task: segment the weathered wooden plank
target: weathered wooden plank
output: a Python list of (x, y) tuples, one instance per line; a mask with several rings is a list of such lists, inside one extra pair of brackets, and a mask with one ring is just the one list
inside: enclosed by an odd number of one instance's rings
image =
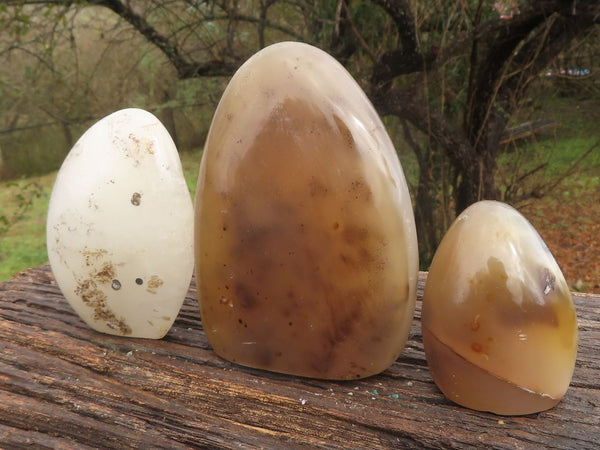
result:
[[(572, 385), (563, 401), (552, 410), (523, 417), (504, 417), (469, 410), (449, 403), (434, 385), (428, 371), (421, 342), (419, 301), (408, 345), (398, 361), (380, 375), (357, 381), (335, 382), (294, 377), (245, 368), (226, 362), (213, 353), (203, 332), (193, 283), (177, 321), (164, 339), (158, 341), (115, 337), (93, 332), (78, 318), (61, 295), (47, 265), (26, 272), (0, 286), (0, 443), (9, 448), (48, 446), (54, 448), (187, 448), (197, 446), (224, 447), (289, 447), (436, 448), (486, 446), (498, 448), (594, 448), (600, 444), (600, 392), (598, 343), (600, 339), (600, 297), (574, 294), (580, 325), (580, 348)], [(420, 299), (425, 275), (421, 276), (419, 294)]]

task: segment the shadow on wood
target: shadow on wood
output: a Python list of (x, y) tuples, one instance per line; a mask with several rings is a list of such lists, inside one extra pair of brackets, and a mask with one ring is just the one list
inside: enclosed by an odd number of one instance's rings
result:
[(26, 446), (128, 448), (246, 447), (283, 447), (440, 448), (478, 446), (509, 448), (591, 448), (597, 446), (600, 420), (600, 389), (598, 344), (600, 340), (600, 296), (573, 294), (579, 318), (580, 340), (578, 359), (571, 386), (561, 404), (548, 411), (523, 417), (503, 417), (462, 408), (447, 401), (431, 380), (423, 351), (420, 327), (420, 301), (426, 273), (420, 275), (418, 304), (409, 342), (399, 359), (385, 372), (363, 380), (343, 382), (306, 379), (244, 368), (220, 359), (212, 351), (203, 332), (193, 283), (175, 325), (163, 340), (130, 339), (100, 334), (90, 329), (76, 316), (58, 289), (47, 264), (22, 273), (0, 287), (0, 444), (11, 449)]

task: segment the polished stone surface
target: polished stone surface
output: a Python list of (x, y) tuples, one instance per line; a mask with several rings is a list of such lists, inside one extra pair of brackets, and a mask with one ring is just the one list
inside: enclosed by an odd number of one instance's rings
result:
[(139, 109), (124, 109), (105, 117), (91, 127), (76, 143), (62, 164), (52, 191), (47, 220), (47, 247), (52, 270), (65, 297), (83, 320), (94, 329), (106, 333), (133, 337), (160, 338), (167, 333), (178, 313), (190, 283), (193, 270), (193, 207), (176, 148), (168, 132), (154, 115)]
[(234, 76), (221, 99), (209, 133), (200, 170), (196, 201), (196, 265), (202, 321), (211, 345), (220, 356), (240, 364), (274, 371), (319, 378), (354, 379), (378, 373), (393, 363), (405, 345), (413, 315), (416, 293), (418, 258), (413, 213), (404, 174), (386, 130), (366, 96), (346, 70), (327, 54), (304, 43), (279, 43), (262, 50), (245, 63)]
[(559, 402), (568, 388), (574, 367), (577, 349), (577, 319), (567, 283), (551, 253), (532, 225), (513, 208), (500, 202), (482, 201), (470, 206), (458, 217), (441, 242), (431, 265), (424, 295), (422, 317), (424, 345), (433, 378), (448, 398), (464, 406), (504, 414), (527, 414), (547, 409)]

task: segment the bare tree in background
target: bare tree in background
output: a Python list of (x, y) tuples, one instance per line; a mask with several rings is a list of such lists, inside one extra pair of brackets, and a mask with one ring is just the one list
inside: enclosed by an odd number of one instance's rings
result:
[(423, 250), (431, 255), (451, 217), (479, 199), (498, 199), (499, 193), (495, 178), (502, 135), (510, 118), (521, 105), (532, 80), (576, 39), (582, 40), (590, 33), (597, 33), (600, 20), (600, 3), (596, 0), (501, 0), (496, 2), (480, 0), (435, 0), (423, 2), (416, 0), (335, 0), (316, 2), (306, 0), (136, 1), (103, 0), (89, 1), (0, 1), (2, 25), (14, 32), (1, 43), (5, 51), (29, 48), (24, 41), (36, 33), (32, 22), (43, 17), (52, 24), (38, 43), (51, 47), (59, 29), (75, 11), (94, 6), (108, 8), (165, 55), (180, 79), (200, 77), (228, 77), (253, 53), (270, 43), (283, 40), (301, 40), (321, 47), (342, 62), (357, 78), (382, 116), (394, 118), (416, 156), (420, 173), (415, 195), (417, 225)]

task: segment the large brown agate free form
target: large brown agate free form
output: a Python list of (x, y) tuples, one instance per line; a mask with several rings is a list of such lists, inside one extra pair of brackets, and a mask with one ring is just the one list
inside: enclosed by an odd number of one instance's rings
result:
[(423, 339), (427, 359), (434, 381), (447, 397), (457, 403), (474, 409), (509, 415), (529, 414), (550, 408), (559, 402), (569, 386), (575, 363), (577, 348), (577, 324), (575, 312), (568, 286), (554, 258), (534, 228), (523, 216), (510, 206), (495, 201), (482, 201), (466, 209), (456, 220), (444, 237), (432, 261), (424, 294), (422, 314)]
[(418, 264), (417, 247), (413, 213), (405, 178), (392, 144), (379, 117), (361, 89), (344, 68), (326, 53), (306, 44), (286, 42), (267, 47), (250, 58), (234, 75), (220, 102), (212, 122), (201, 163), (196, 197), (195, 256), (202, 323), (211, 344), (218, 355), (239, 364), (285, 373), (326, 379), (355, 379), (375, 374), (387, 368), (399, 356), (406, 342), (414, 310)]

